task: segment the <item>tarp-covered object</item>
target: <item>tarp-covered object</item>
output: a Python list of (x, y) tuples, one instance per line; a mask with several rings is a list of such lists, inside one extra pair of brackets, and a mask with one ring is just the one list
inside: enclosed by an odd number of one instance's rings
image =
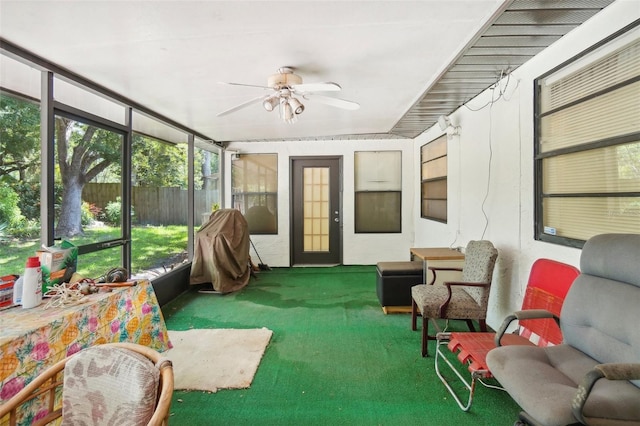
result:
[(223, 209), (212, 213), (208, 221), (197, 231), (195, 250), (190, 276), (190, 284), (212, 283), (215, 290), (222, 293), (227, 293), (240, 290), (248, 284), (251, 272), (249, 262), (250, 239), (247, 222), (239, 210), (233, 209)]

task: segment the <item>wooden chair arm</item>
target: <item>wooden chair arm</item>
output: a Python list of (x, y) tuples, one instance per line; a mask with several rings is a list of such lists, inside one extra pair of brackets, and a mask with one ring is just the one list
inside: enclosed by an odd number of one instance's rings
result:
[(427, 267), (427, 269), (433, 273), (433, 277), (429, 284), (429, 285), (433, 285), (435, 283), (436, 279), (437, 271), (456, 271), (461, 272), (464, 270), (460, 267), (446, 267), (434, 266)]
[(490, 283), (465, 282), (452, 281), (448, 281), (443, 283), (447, 289), (447, 298), (443, 304), (439, 308), (439, 318), (445, 318), (446, 312), (452, 296), (452, 292), (451, 287), (454, 286), (480, 287), (486, 287), (490, 286)]
[(37, 425), (44, 425), (61, 416), (61, 409), (54, 410), (55, 393), (57, 388), (63, 386), (62, 378), (58, 376), (64, 369), (66, 363), (69, 357), (59, 361), (46, 369), (21, 390), (6, 402), (0, 406), (0, 420), (4, 420), (6, 415), (10, 424), (16, 424), (17, 412), (22, 405), (39, 396), (46, 394), (49, 402), (49, 409), (50, 413), (32, 424)]
[(169, 359), (162, 357), (156, 362), (156, 364), (160, 371), (160, 389), (156, 408), (152, 417), (147, 426), (167, 426), (170, 413), (171, 400), (173, 392), (174, 384), (173, 364)]
[(572, 402), (572, 411), (577, 420), (584, 424), (588, 424), (583, 415), (583, 409), (593, 387), (597, 381), (603, 378), (610, 380), (640, 380), (640, 363), (610, 363), (606, 364), (601, 364), (597, 365), (584, 376), (580, 385)]
[(490, 283), (470, 282), (452, 281), (448, 281), (443, 283), (446, 286), (459, 286), (480, 287), (486, 287), (490, 286)]

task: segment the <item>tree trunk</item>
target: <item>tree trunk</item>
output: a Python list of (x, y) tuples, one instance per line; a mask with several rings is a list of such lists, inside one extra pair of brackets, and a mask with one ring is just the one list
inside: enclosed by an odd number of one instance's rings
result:
[(204, 156), (201, 169), (203, 185), (201, 189), (205, 190), (209, 189), (211, 185), (210, 178), (211, 180), (211, 167), (210, 163), (211, 159), (211, 152), (204, 150)]
[(69, 179), (66, 183), (64, 191), (62, 195), (62, 203), (60, 211), (61, 212), (56, 229), (56, 237), (71, 237), (79, 235), (83, 235), (82, 223), (81, 222), (82, 191), (84, 185), (79, 182), (76, 176)]

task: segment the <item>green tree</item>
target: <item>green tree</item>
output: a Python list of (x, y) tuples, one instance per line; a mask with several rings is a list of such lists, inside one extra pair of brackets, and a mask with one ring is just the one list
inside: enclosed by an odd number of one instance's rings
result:
[(114, 132), (93, 126), (84, 124), (68, 118), (56, 117), (55, 127), (56, 145), (56, 158), (63, 187), (59, 217), (55, 232), (57, 237), (71, 237), (83, 234), (81, 219), (82, 215), (82, 191), (85, 185), (110, 166), (114, 164), (119, 164), (121, 156), (122, 136)]
[(196, 155), (196, 164), (200, 164), (200, 174), (196, 176), (196, 183), (201, 185), (201, 189), (212, 189), (214, 181), (213, 178), (219, 171), (219, 155), (210, 151), (204, 150), (199, 150), (200, 155)]
[(178, 145), (159, 141), (137, 134), (133, 137), (132, 156), (132, 182), (135, 186), (158, 187), (178, 187), (183, 189), (187, 188), (188, 179), (187, 168), (187, 144), (181, 144)]
[(0, 94), (0, 183), (8, 186), (18, 194), (18, 206), (22, 214), (28, 219), (39, 221), (40, 213), (40, 114), (38, 104), (5, 94)]
[[(39, 163), (38, 159), (40, 155), (40, 113), (38, 105), (2, 94), (0, 98), (0, 177), (11, 177), (15, 180), (22, 180), (39, 172)], [(39, 179), (39, 174), (35, 175)]]

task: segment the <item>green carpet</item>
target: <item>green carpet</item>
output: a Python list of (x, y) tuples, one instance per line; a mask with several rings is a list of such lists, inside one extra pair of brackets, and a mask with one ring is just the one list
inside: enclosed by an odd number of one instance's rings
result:
[[(202, 294), (192, 290), (162, 308), (169, 330), (183, 330), (191, 328), (270, 328), (274, 333), (250, 388), (242, 390), (221, 390), (216, 393), (176, 391), (173, 398), (170, 423), (174, 425), (385, 425), (415, 424), (430, 425), (512, 425), (520, 410), (505, 392), (478, 387), (471, 412), (462, 412), (434, 373), (433, 356), (422, 358), (420, 354), (420, 332), (410, 330), (410, 314), (384, 315), (377, 299), (375, 287), (376, 275), (374, 266), (341, 266), (330, 268), (281, 268), (260, 272), (242, 292), (226, 295)], [(452, 322), (451, 327), (464, 331), (464, 322)], [(202, 368), (225, 368), (225, 366), (207, 365)], [(434, 354), (434, 343), (430, 342), (430, 354)]]

